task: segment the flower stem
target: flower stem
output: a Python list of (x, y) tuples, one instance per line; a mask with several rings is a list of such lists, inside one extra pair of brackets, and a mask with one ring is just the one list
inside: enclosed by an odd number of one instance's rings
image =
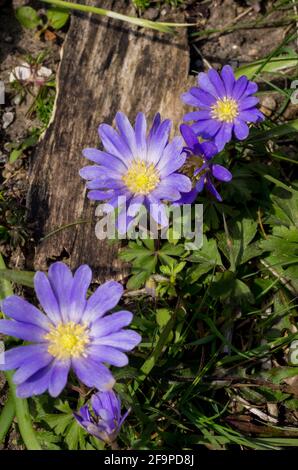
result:
[(21, 399), (16, 396), (16, 389), (15, 385), (12, 380), (13, 372), (6, 372), (5, 374), (12, 394), (15, 406), (17, 420), (20, 433), (22, 438), (25, 445), (28, 450), (42, 450), (37, 439), (35, 432), (32, 426), (27, 400)]
[[(25, 445), (28, 450), (41, 450), (41, 448), (38, 441), (33, 428), (32, 425), (27, 401), (16, 396), (16, 388), (14, 383), (12, 379), (13, 371), (6, 371), (5, 374), (8, 384), (9, 384), (11, 396), (13, 401), (17, 419), (19, 430)], [(0, 300), (8, 296), (13, 295), (13, 290), (10, 282), (2, 278), (0, 281)], [(6, 267), (3, 259), (0, 253), (0, 269), (5, 269)], [(2, 429), (0, 426), (0, 434)]]
[(10, 390), (8, 397), (8, 398), (2, 410), (2, 412), (0, 416), (0, 444), (3, 442), (14, 418), (15, 416), (15, 405), (12, 393)]

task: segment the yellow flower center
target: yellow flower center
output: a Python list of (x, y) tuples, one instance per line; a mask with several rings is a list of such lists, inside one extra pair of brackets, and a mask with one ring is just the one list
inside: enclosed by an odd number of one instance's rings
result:
[(223, 122), (227, 122), (231, 123), (238, 115), (239, 114), (237, 102), (233, 99), (232, 99), (225, 97), (225, 98), (217, 100), (217, 102), (211, 107), (212, 111), (211, 112), (211, 116), (216, 119)]
[(63, 325), (62, 323), (57, 326), (52, 326), (49, 333), (46, 334), (44, 338), (49, 342), (48, 351), (51, 355), (60, 360), (65, 360), (73, 357), (76, 358), (84, 355), (86, 347), (89, 342), (89, 336), (86, 326), (77, 324), (71, 321)]
[(135, 160), (122, 179), (129, 190), (133, 193), (142, 195), (146, 195), (150, 193), (156, 187), (160, 180), (159, 174), (152, 163), (148, 165), (145, 161)]

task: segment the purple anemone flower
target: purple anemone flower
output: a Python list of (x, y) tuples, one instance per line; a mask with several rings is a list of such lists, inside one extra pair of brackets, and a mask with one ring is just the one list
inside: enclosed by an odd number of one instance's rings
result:
[(203, 190), (204, 186), (219, 201), (223, 201), (215, 186), (212, 180), (216, 179), (223, 182), (229, 182), (232, 178), (231, 172), (221, 165), (213, 163), (213, 158), (218, 152), (218, 150), (214, 143), (208, 142), (199, 143), (198, 138), (194, 132), (189, 126), (182, 124), (180, 128), (181, 133), (187, 145), (188, 146), (184, 148), (188, 155), (184, 168), (184, 169), (195, 182), (194, 188), (189, 192), (183, 194), (179, 202), (185, 204), (194, 202), (198, 194)]
[(236, 79), (231, 66), (225, 65), (220, 74), (214, 69), (210, 69), (207, 73), (198, 73), (198, 87), (193, 87), (187, 92), (182, 95), (182, 100), (187, 104), (199, 108), (198, 111), (187, 113), (184, 117), (184, 121), (195, 121), (192, 125), (194, 132), (204, 138), (213, 140), (220, 152), (223, 149), (226, 143), (230, 141), (233, 133), (237, 139), (242, 140), (246, 139), (249, 133), (249, 129), (247, 123), (255, 123), (264, 119), (263, 114), (255, 107), (259, 101), (253, 94), (257, 92), (258, 88), (257, 84), (249, 80), (244, 76)]
[(105, 392), (99, 392), (92, 396), (91, 400), (92, 412), (90, 413), (88, 405), (83, 406), (78, 413), (74, 413), (74, 416), (79, 424), (90, 434), (109, 444), (115, 441), (123, 423), (130, 411), (129, 410), (121, 416), (121, 403), (120, 398), (116, 395), (114, 391), (107, 391)]
[(122, 329), (131, 323), (133, 316), (131, 312), (123, 310), (109, 315), (105, 314), (117, 305), (124, 289), (118, 282), (108, 281), (102, 285), (86, 300), (86, 296), (92, 277), (91, 269), (86, 265), (80, 266), (73, 275), (68, 267), (59, 261), (51, 265), (47, 276), (41, 272), (36, 273), (34, 279), (35, 290), (41, 306), (46, 314), (20, 297), (14, 295), (6, 298), (2, 303), (2, 312), (11, 319), (0, 320), (0, 332), (30, 342), (31, 344), (16, 347), (4, 352), (4, 364), (0, 364), (0, 370), (17, 369), (12, 379), (17, 386), (17, 395), (22, 398), (43, 394), (47, 389), (52, 397), (58, 396), (66, 385), (68, 374), (71, 368), (82, 382), (89, 387), (95, 387), (99, 390), (110, 390), (115, 382), (111, 372), (104, 363), (120, 367), (125, 366), (129, 360), (124, 352), (132, 350), (141, 340), (140, 335), (132, 330)]
[[(107, 211), (119, 206), (119, 201), (125, 199), (125, 206), (120, 213), (117, 224), (120, 232), (125, 233), (139, 212), (141, 207), (145, 207), (155, 221), (162, 226), (168, 226), (168, 220), (164, 201), (177, 201), (183, 192), (191, 190), (191, 181), (184, 175), (177, 173), (184, 163), (187, 154), (182, 152), (183, 144), (181, 137), (175, 137), (169, 143), (169, 136), (172, 124), (170, 120), (161, 121), (159, 113), (154, 118), (153, 124), (148, 134), (146, 119), (143, 113), (138, 114), (133, 128), (127, 117), (119, 111), (115, 116), (118, 132), (109, 125), (101, 124), (98, 131), (104, 147), (103, 151), (93, 148), (84, 149), (83, 154), (86, 158), (96, 163), (96, 165), (83, 167), (80, 171), (80, 175), (87, 180), (88, 195), (89, 199), (107, 201)], [(124, 209), (126, 216), (120, 216)]]

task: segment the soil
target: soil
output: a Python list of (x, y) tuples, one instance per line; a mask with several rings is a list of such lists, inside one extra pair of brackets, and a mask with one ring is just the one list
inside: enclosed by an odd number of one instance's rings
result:
[[(22, 211), (21, 220), (24, 223), (27, 188), (27, 169), (29, 150), (18, 160), (13, 164), (8, 163), (10, 149), (12, 143), (21, 142), (27, 135), (28, 129), (40, 125), (37, 121), (28, 116), (28, 110), (32, 101), (32, 96), (27, 95), (25, 100), (20, 104), (14, 103), (15, 93), (8, 81), (11, 70), (25, 60), (26, 55), (35, 56), (43, 51), (47, 52), (44, 65), (56, 72), (59, 62), (59, 52), (66, 32), (59, 32), (53, 41), (37, 38), (33, 31), (23, 29), (15, 18), (13, 9), (25, 3), (19, 0), (0, 0), (0, 80), (4, 82), (5, 88), (5, 104), (0, 106), (0, 170), (2, 174), (1, 182), (4, 198), (10, 201), (12, 205)], [(215, 33), (208, 38), (196, 39), (190, 35), (191, 75), (204, 70), (210, 65), (218, 69), (224, 64), (241, 65), (264, 57), (280, 43), (288, 30), (286, 26), (279, 27), (243, 30), (221, 35)], [(221, 28), (244, 21), (249, 22), (259, 17), (271, 8), (271, 2), (220, 0), (210, 0), (209, 2), (191, 1), (186, 1), (182, 7), (189, 22), (198, 22), (197, 31)], [(19, 243), (19, 238), (16, 238), (16, 243), (0, 244), (0, 249), (10, 267), (25, 268), (29, 249), (34, 252), (30, 235), (30, 227), (23, 226), (22, 231), (23, 243)], [(10, 449), (22, 449), (15, 422), (3, 448)], [(166, 20), (169, 7), (151, 8), (143, 15), (149, 19)], [(4, 376), (0, 372), (0, 408), (5, 401), (7, 391)], [(3, 115), (8, 112), (13, 113), (13, 122), (4, 130), (2, 126)], [(293, 118), (290, 107), (287, 111), (287, 118)], [(8, 216), (0, 212), (0, 225), (3, 223), (1, 219)], [(279, 21), (278, 13), (269, 20)], [(29, 3), (36, 8), (41, 5), (36, 2)], [(196, 31), (190, 28), (190, 33)]]

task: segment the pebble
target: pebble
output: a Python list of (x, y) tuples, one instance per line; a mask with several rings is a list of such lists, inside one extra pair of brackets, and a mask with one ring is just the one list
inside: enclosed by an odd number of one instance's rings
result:
[(163, 9), (161, 11), (161, 16), (165, 16), (169, 13), (170, 9), (171, 8), (167, 5), (165, 5)]
[(15, 105), (19, 105), (20, 104), (22, 100), (22, 96), (19, 94), (18, 94), (13, 98), (13, 102)]
[(10, 126), (14, 119), (14, 113), (10, 112), (5, 112), (2, 117), (3, 126), (2, 126), (4, 130)]
[(143, 18), (147, 19), (152, 21), (157, 19), (159, 15), (159, 9), (155, 8), (148, 8), (144, 13), (142, 16), (143, 16)]
[(12, 43), (13, 41), (13, 37), (9, 35), (4, 37), (4, 42), (8, 43)]
[(261, 106), (260, 111), (267, 116), (271, 116), (277, 105), (275, 100), (272, 96), (268, 95), (266, 95), (260, 98), (260, 102)]
[(7, 158), (8, 157), (4, 154), (0, 152), (0, 162), (1, 164), (6, 162)]

